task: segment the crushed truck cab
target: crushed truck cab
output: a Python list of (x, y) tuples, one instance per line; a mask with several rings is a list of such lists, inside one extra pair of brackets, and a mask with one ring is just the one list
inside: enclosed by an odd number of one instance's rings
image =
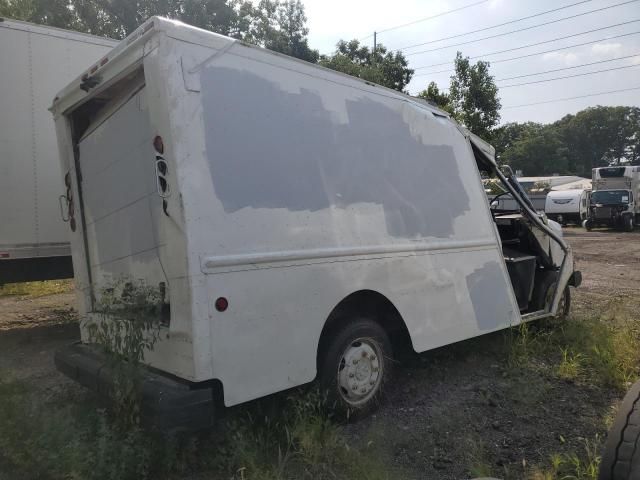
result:
[[(133, 284), (156, 290), (158, 341), (144, 355), (144, 365), (184, 391), (210, 390), (228, 407), (316, 380), (341, 410), (364, 415), (376, 405), (391, 372), (393, 355), (405, 344), (420, 352), (558, 313), (567, 304), (568, 286), (579, 284), (570, 247), (564, 242), (559, 226), (534, 210), (513, 176), (497, 167), (492, 147), (454, 122), (447, 114), (416, 98), (349, 76), (174, 21), (153, 17), (57, 96), (51, 109), (55, 117), (63, 170), (70, 180), (74, 222), (70, 231), (80, 316), (91, 321), (110, 321), (102, 308), (106, 291), (111, 302), (130, 298)], [(490, 209), (481, 183), (481, 171), (498, 178), (519, 204), (515, 211), (501, 212)], [(79, 349), (59, 351), (56, 362), (71, 376), (91, 378)], [(82, 327), (83, 348), (92, 349), (90, 331)]]

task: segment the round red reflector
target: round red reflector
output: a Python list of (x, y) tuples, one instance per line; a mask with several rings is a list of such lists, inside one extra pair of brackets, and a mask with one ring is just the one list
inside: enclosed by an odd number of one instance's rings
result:
[(228, 307), (229, 306), (228, 301), (225, 297), (220, 297), (216, 299), (215, 303), (215, 307), (217, 311), (222, 312), (226, 311)]
[(153, 145), (155, 149), (158, 153), (163, 154), (164, 150), (163, 139), (159, 135), (155, 137), (153, 141)]

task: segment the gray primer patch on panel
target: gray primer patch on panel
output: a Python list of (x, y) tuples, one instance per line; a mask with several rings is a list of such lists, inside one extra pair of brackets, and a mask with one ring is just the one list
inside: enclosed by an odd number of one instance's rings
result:
[(505, 277), (497, 261), (491, 261), (482, 266), (466, 277), (466, 281), (473, 308), (475, 313), (477, 323), (480, 330), (490, 330), (509, 323), (512, 309), (510, 300), (507, 289), (511, 287), (505, 283)]
[(430, 236), (444, 238), (452, 236), (454, 219), (469, 210), (469, 197), (463, 186), (452, 147), (448, 145), (426, 145), (410, 132), (410, 127), (399, 112), (369, 98), (364, 97), (356, 101), (344, 99), (350, 124), (339, 124), (324, 107), (319, 93), (303, 88), (297, 93), (284, 92), (278, 85), (252, 73), (221, 67), (211, 67), (202, 71), (201, 79), (206, 140), (214, 188), (226, 212), (234, 212), (243, 208), (284, 208), (294, 211), (315, 211), (333, 206), (345, 208), (354, 203), (367, 202), (383, 205), (388, 233), (397, 237)]

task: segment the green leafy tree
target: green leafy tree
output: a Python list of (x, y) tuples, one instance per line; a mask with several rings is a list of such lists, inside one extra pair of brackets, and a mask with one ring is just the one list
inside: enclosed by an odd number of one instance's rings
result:
[(437, 84), (433, 81), (429, 83), (426, 90), (419, 92), (417, 96), (426, 100), (444, 110), (450, 113), (453, 113), (449, 96), (446, 92), (441, 92)]
[(463, 57), (459, 51), (455, 59), (455, 74), (450, 77), (449, 93), (441, 91), (435, 82), (430, 82), (426, 89), (420, 92), (418, 96), (431, 102), (448, 112), (457, 120), (479, 136), (488, 140), (492, 139), (492, 131), (499, 121), (501, 104), (498, 95), (498, 89), (493, 78), (489, 73), (489, 62), (479, 61), (472, 66), (468, 57)]
[(309, 31), (306, 26), (307, 18), (305, 14), (304, 7), (300, 0), (277, 1), (269, 0), (261, 0), (257, 6), (252, 8), (246, 7), (248, 17), (253, 17), (251, 29), (247, 33), (244, 39), (278, 52), (314, 63), (319, 60), (319, 51), (309, 48), (307, 36)]
[(570, 167), (579, 174), (590, 176), (592, 168), (611, 164), (628, 163), (638, 163), (638, 144), (640, 140), (640, 109), (636, 107), (612, 107), (598, 106), (585, 109), (574, 115), (568, 115), (554, 124), (561, 133), (565, 143), (570, 153)]
[(262, 0), (256, 5), (247, 0), (0, 0), (0, 15), (12, 18), (118, 39), (122, 39), (131, 33), (150, 16), (157, 15), (181, 20), (189, 24), (246, 41), (289, 55), (313, 62), (317, 61), (319, 54), (308, 46), (308, 31), (303, 4), (298, 0)]
[(455, 59), (455, 75), (451, 77), (450, 86), (448, 95), (454, 117), (462, 123), (474, 133), (482, 138), (490, 139), (492, 130), (498, 123), (500, 119), (499, 112), (501, 105), (498, 95), (498, 90), (493, 77), (489, 73), (489, 62), (479, 61), (474, 65), (471, 64), (468, 57), (463, 57), (459, 51)]
[(501, 162), (509, 165), (515, 170), (521, 170), (525, 176), (563, 174), (567, 172), (569, 163), (568, 158), (568, 151), (558, 131), (550, 125), (538, 125), (537, 128), (530, 128), (526, 130), (526, 134), (509, 145), (501, 157)]
[(374, 53), (367, 46), (363, 45), (357, 40), (346, 41), (340, 40), (337, 44), (334, 54), (321, 56), (320, 64), (329, 68), (400, 91), (404, 91), (406, 86), (410, 81), (414, 71), (408, 67), (408, 62), (401, 52), (390, 52), (382, 45), (377, 45)]

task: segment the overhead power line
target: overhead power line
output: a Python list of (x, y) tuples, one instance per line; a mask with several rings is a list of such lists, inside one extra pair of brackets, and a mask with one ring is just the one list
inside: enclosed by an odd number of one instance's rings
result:
[(469, 8), (488, 2), (490, 0), (481, 0), (470, 4), (465, 5), (461, 7), (447, 11), (431, 16), (420, 19), (402, 24), (377, 31), (378, 34), (405, 27), (437, 18), (453, 13)]
[[(592, 41), (575, 44), (569, 46), (556, 48), (539, 52), (503, 59), (496, 60), (492, 60), (490, 64), (512, 61), (539, 55), (556, 52), (562, 50), (570, 49), (576, 47), (592, 44), (602, 41), (606, 41), (622, 37), (633, 35), (640, 34), (640, 31), (639, 31), (607, 37)], [(455, 72), (455, 69), (450, 68), (450, 69), (432, 72), (420, 73), (412, 77), (440, 74), (438, 73), (450, 73)], [(425, 68), (427, 67), (417, 67), (413, 69)], [(469, 58), (480, 58), (478, 56)]]
[(636, 53), (636, 54), (604, 60), (587, 63), (566, 67), (527, 74), (520, 75), (498, 79), (495, 81), (497, 82), (516, 79), (523, 78), (562, 71), (600, 64), (620, 60), (631, 58), (638, 56), (640, 56), (640, 53)]
[(590, 75), (607, 72), (624, 69), (632, 68), (636, 67), (640, 67), (640, 63), (636, 65), (628, 65), (593, 71), (570, 75), (557, 77), (552, 78), (520, 83), (499, 86), (500, 89), (508, 88), (527, 85), (543, 83), (564, 79), (580, 77)]
[[(492, 35), (455, 44), (448, 45), (426, 50), (415, 52), (406, 53), (405, 56), (408, 56), (432, 52), (464, 45), (490, 39), (501, 37), (552, 24), (590, 14), (636, 2), (640, 0), (627, 0), (627, 1), (613, 5), (566, 17), (515, 30), (507, 32)], [(586, 32), (572, 35), (564, 38), (568, 38), (595, 31), (601, 30), (600, 28)]]
[(604, 95), (611, 94), (619, 93), (637, 90), (640, 90), (640, 86), (630, 88), (614, 90), (583, 95), (556, 99), (525, 104), (514, 105), (502, 107), (502, 109), (510, 109), (530, 106), (553, 103), (564, 101), (572, 100)]
[(435, 43), (442, 41), (461, 37), (493, 29), (544, 15), (550, 13), (573, 7), (574, 6), (590, 2), (594, 0), (584, 0), (561, 7), (549, 10), (528, 16), (516, 19), (506, 22), (487, 27), (458, 34), (440, 38), (417, 44), (410, 45), (399, 48), (396, 50), (402, 50)]
[[(523, 49), (531, 47), (545, 44), (577, 36), (633, 23), (640, 22), (640, 18), (630, 21), (612, 25), (567, 36), (521, 46), (503, 50), (482, 54), (469, 57), (469, 59), (475, 59)], [(492, 63), (498, 63), (532, 56), (585, 45), (627, 36), (639, 33), (638, 31), (629, 33), (606, 37), (596, 40), (581, 43), (563, 47), (557, 47), (551, 50), (524, 55), (507, 59), (492, 60)], [(415, 70), (453, 64), (455, 62), (449, 61), (424, 66), (414, 67)], [(429, 72), (432, 73), (442, 73), (440, 72)]]

